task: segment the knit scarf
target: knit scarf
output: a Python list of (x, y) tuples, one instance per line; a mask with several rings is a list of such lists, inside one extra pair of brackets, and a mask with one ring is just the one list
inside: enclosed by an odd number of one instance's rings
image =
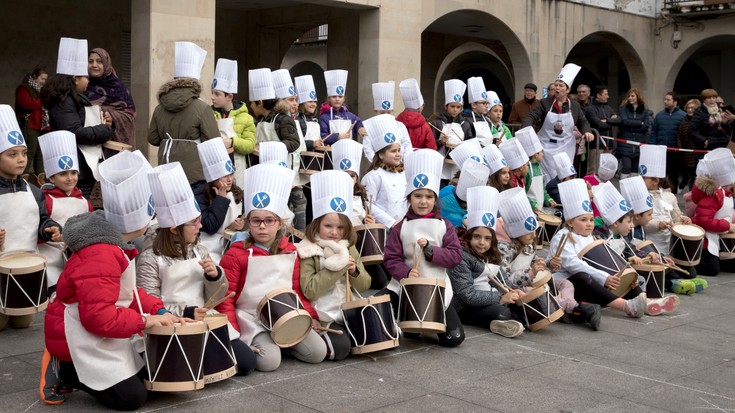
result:
[[(42, 86), (37, 82), (33, 78), (31, 74), (27, 74), (23, 80), (23, 84), (29, 88), (35, 90), (37, 94), (41, 94), (40, 93)], [(42, 111), (41, 122), (41, 130), (50, 130), (49, 114), (46, 108), (42, 106), (41, 113)], [(30, 117), (30, 113), (24, 115), (24, 120), (26, 125)]]
[(707, 105), (704, 105), (709, 115), (709, 123), (711, 126), (718, 125), (720, 124), (722, 120), (720, 107), (715, 104), (715, 105), (711, 107)]
[(390, 166), (386, 164), (381, 161), (379, 166), (389, 172), (395, 172), (399, 173), (404, 171), (404, 166), (402, 163), (397, 166)]

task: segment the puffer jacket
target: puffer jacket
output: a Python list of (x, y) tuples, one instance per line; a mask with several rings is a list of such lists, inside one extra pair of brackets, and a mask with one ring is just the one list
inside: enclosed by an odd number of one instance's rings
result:
[(665, 109), (657, 113), (653, 121), (652, 130), (652, 134), (655, 144), (660, 145), (665, 145), (668, 147), (676, 147), (676, 139), (679, 126), (686, 116), (686, 112), (678, 107), (674, 107), (673, 111), (669, 111)]
[(289, 104), (284, 100), (280, 100), (266, 117), (264, 121), (273, 123), (277, 135), (281, 142), (285, 144), (288, 152), (291, 153), (295, 152), (301, 145), (301, 141), (296, 128), (296, 121), (289, 115)]
[[(708, 111), (704, 104), (695, 110), (688, 130), (688, 134), (690, 138), (694, 143), (696, 149), (704, 149), (711, 150), (722, 147), (726, 147), (731, 138), (732, 132), (732, 126), (721, 123), (715, 124), (710, 124)], [(708, 144), (705, 146), (705, 141)]]
[[(700, 176), (696, 178), (694, 186), (691, 193), (692, 200), (696, 205), (694, 216), (692, 218), (692, 222), (709, 232), (719, 233), (728, 231), (731, 223), (724, 219), (716, 219), (715, 215), (722, 206), (724, 202), (733, 202), (731, 191), (724, 191), (715, 180), (707, 176)], [(704, 239), (705, 245), (705, 249), (707, 245), (707, 238)]]
[[(185, 172), (190, 184), (204, 179), (202, 168), (196, 146), (196, 142), (201, 142), (220, 136), (215, 118), (209, 105), (200, 99), (201, 85), (196, 79), (188, 78), (179, 78), (166, 82), (157, 93), (159, 104), (154, 110), (148, 132), (148, 141), (151, 145), (159, 147), (158, 154), (158, 164), (164, 164), (170, 162), (179, 161)], [(167, 141), (169, 135), (174, 140), (168, 148)], [(167, 149), (169, 149), (168, 157), (164, 156)]]
[(234, 151), (241, 154), (246, 155), (253, 153), (256, 144), (255, 131), (255, 125), (253, 117), (249, 114), (246, 103), (239, 101), (233, 101), (233, 108), (229, 113), (225, 113), (219, 109), (213, 108), (215, 119), (218, 121), (223, 118), (234, 118), (234, 130), (237, 135), (233, 140), (234, 144)]
[[(457, 312), (467, 307), (482, 307), (500, 304), (501, 295), (497, 289), (485, 290), (477, 289), (474, 284), (475, 280), (482, 275), (485, 270), (485, 263), (475, 256), (463, 249), (462, 256), (462, 261), (448, 272), (449, 277), (454, 293), (451, 305)], [(503, 280), (500, 282), (505, 282), (504, 271), (501, 271), (496, 275)], [(486, 278), (483, 282), (490, 282)]]
[(333, 119), (340, 119), (349, 120), (353, 125), (351, 138), (356, 141), (360, 133), (358, 133), (359, 129), (363, 127), (363, 122), (357, 115), (349, 111), (345, 104), (338, 109), (336, 111), (332, 106), (324, 102), (320, 108), (320, 115), (319, 120), (321, 137), (326, 145), (332, 145), (339, 139), (338, 135), (330, 132), (330, 128), (329, 121)]
[(396, 117), (396, 120), (404, 124), (406, 127), (414, 150), (420, 149), (422, 148), (437, 149), (436, 142), (432, 130), (424, 117), (420, 112), (411, 110), (405, 110)]
[[(100, 337), (115, 338), (126, 338), (143, 331), (147, 325), (140, 313), (138, 302), (134, 299), (129, 307), (119, 307), (115, 306), (120, 290), (120, 278), (138, 251), (130, 244), (125, 243), (119, 231), (111, 224), (105, 220), (103, 210), (71, 217), (66, 224), (64, 234), (66, 244), (72, 253), (58, 281), (56, 294), (51, 297), (45, 316), (44, 329), (46, 347), (52, 355), (64, 361), (72, 361), (66, 339), (64, 323), (65, 304), (78, 303), (79, 316), (84, 327), (91, 333)], [(151, 314), (157, 314), (165, 310), (161, 301), (138, 288), (141, 306), (144, 312)]]
[(466, 206), (466, 202), (460, 200), (456, 194), (456, 186), (452, 185), (447, 185), (439, 191), (439, 205), (441, 208), (441, 215), (455, 227), (459, 227), (463, 225), (462, 221), (465, 217), (467, 213)]
[[(638, 105), (634, 110), (633, 105), (627, 104), (619, 109), (619, 115), (621, 120), (618, 133), (619, 138), (644, 143), (652, 143), (651, 136), (651, 130), (653, 121), (651, 111), (646, 108), (642, 105)], [(619, 155), (634, 158), (639, 156), (639, 146), (619, 142), (616, 150)]]

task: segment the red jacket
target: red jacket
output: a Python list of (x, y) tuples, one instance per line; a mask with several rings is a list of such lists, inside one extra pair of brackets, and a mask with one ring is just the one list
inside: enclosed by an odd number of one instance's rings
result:
[[(713, 179), (707, 176), (700, 176), (696, 178), (691, 194), (692, 201), (696, 204), (695, 214), (692, 218), (692, 222), (697, 225), (710, 232), (719, 233), (728, 231), (730, 227), (729, 221), (722, 219), (716, 219), (715, 215), (722, 206), (724, 202), (733, 202), (731, 191), (723, 191), (717, 182)], [(705, 248), (707, 244), (707, 240), (705, 237)]]
[[(79, 303), (79, 313), (82, 324), (91, 333), (102, 337), (115, 338), (127, 338), (144, 330), (146, 325), (138, 309), (138, 304), (135, 299), (128, 308), (119, 308), (115, 306), (120, 290), (120, 277), (129, 265), (128, 259), (134, 258), (137, 254), (137, 250), (123, 250), (118, 246), (110, 244), (94, 244), (78, 250), (70, 257), (58, 281), (56, 293), (52, 298), (46, 311), (44, 328), (46, 347), (52, 355), (64, 361), (71, 361), (71, 357), (66, 339), (64, 325), (64, 304)], [(155, 314), (164, 307), (160, 299), (147, 294), (143, 289), (137, 288), (143, 311), (150, 314)]]
[(42, 130), (42, 111), (43, 105), (39, 97), (33, 97), (28, 87), (21, 84), (16, 90), (16, 110), (23, 113), (28, 113), (30, 114), (27, 127), (34, 130)]
[[(228, 319), (233, 327), (239, 332), (240, 328), (237, 321), (236, 312), (236, 303), (239, 298), (246, 280), (248, 267), (248, 260), (252, 252), (252, 256), (269, 256), (269, 252), (253, 245), (245, 250), (243, 242), (236, 242), (229, 248), (220, 261), (220, 265), (224, 270), (229, 282), (227, 294), (234, 292), (234, 297), (226, 300), (216, 307), (216, 310), (227, 315)], [(303, 294), (300, 285), (300, 263), (297, 255), (294, 265), (292, 280), (292, 288), (298, 295), (307, 311), (309, 312), (313, 319), (318, 319), (317, 313)], [(282, 237), (279, 246), (283, 253), (295, 253), (296, 249), (294, 245), (288, 241), (288, 238)]]
[(408, 131), (414, 150), (424, 148), (428, 148), (437, 150), (437, 147), (432, 130), (421, 113), (413, 111), (405, 110), (396, 117), (396, 120), (404, 124)]
[[(72, 190), (71, 194), (68, 195), (62, 190), (57, 187), (52, 188), (54, 189), (43, 189), (43, 193), (45, 198), (46, 206), (49, 216), (52, 216), (53, 212), (53, 198), (61, 198), (72, 197), (80, 199), (84, 199), (81, 191), (76, 187)], [(87, 199), (88, 208), (88, 212), (93, 212), (94, 210), (90, 202)]]

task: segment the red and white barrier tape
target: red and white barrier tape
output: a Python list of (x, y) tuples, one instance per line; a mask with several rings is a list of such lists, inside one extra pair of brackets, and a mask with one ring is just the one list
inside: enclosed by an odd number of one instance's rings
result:
[[(638, 146), (649, 145), (646, 143), (644, 143), (617, 138), (606, 136), (600, 135), (600, 138), (607, 140), (625, 143), (632, 145)], [(681, 152), (700, 153), (705, 154), (709, 152), (708, 150), (701, 150), (681, 148), (671, 147), (667, 147), (667, 151)]]

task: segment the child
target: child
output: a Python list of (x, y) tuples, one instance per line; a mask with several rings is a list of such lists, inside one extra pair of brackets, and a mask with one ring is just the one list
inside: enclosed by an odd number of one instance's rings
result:
[(372, 211), (376, 221), (391, 229), (395, 223), (405, 215), (406, 211), (405, 193), (406, 181), (401, 154), (401, 145), (395, 142), (395, 137), (398, 132), (398, 124), (391, 115), (384, 114), (375, 116), (365, 121), (365, 126), (369, 132), (365, 139), (370, 140), (372, 147), (376, 151), (376, 155), (371, 164), (369, 171), (362, 179), (362, 183), (373, 200)]
[[(499, 195), (499, 210), (502, 220), (502, 231), (507, 233), (508, 241), (500, 241), (497, 246), (501, 254), (501, 267), (506, 275), (508, 286), (518, 292), (521, 297), (528, 291), (534, 280), (541, 271), (546, 271), (546, 262), (540, 257), (536, 255), (533, 245), (538, 226), (538, 222), (529, 204), (522, 188), (512, 188)], [(557, 299), (565, 314), (564, 320), (569, 323), (589, 323), (594, 330), (598, 330), (601, 316), (600, 305), (575, 301), (575, 288), (568, 280), (558, 279), (554, 281), (554, 287), (559, 293)], [(552, 271), (558, 271), (561, 266), (561, 258), (552, 256), (549, 260), (549, 266)]]
[[(453, 293), (446, 271), (458, 265), (462, 259), (461, 246), (452, 225), (441, 216), (436, 204), (443, 158), (439, 153), (429, 149), (419, 149), (406, 158), (406, 177), (407, 185), (405, 194), (409, 204), (409, 209), (405, 217), (392, 228), (385, 249), (385, 267), (392, 278), (387, 287), (395, 310), (398, 304), (399, 280), (408, 277), (421, 277), (437, 278), (446, 281), (446, 287), (444, 301), (446, 325), (446, 333), (438, 333), (439, 345), (450, 347), (458, 346), (464, 339), (464, 331), (456, 311), (450, 305)], [(421, 255), (419, 264), (414, 262), (413, 254), (417, 249)]]
[(438, 150), (432, 130), (427, 121), (421, 113), (424, 106), (424, 101), (417, 80), (412, 78), (401, 81), (399, 85), (400, 91), (404, 104), (405, 110), (396, 117), (396, 120), (406, 126), (410, 139), (413, 150), (424, 148)]
[(487, 96), (489, 109), (487, 113), (487, 118), (491, 128), (490, 132), (491, 132), (493, 143), (497, 145), (513, 137), (510, 130), (502, 121), (503, 111), (503, 105), (495, 91), (487, 91)]
[(500, 144), (494, 138), (491, 129), (490, 123), (486, 115), (488, 111), (488, 95), (482, 77), (470, 77), (467, 81), (467, 95), (471, 110), (466, 119), (471, 125), (471, 131), (470, 135), (465, 137), (465, 139), (477, 138), (482, 146), (486, 146), (490, 144)]
[[(648, 254), (639, 251), (635, 246), (628, 244), (625, 238), (629, 233), (633, 226), (632, 218), (633, 214), (631, 206), (610, 182), (605, 183), (594, 187), (594, 198), (605, 225), (600, 227), (596, 227), (594, 232), (596, 236), (606, 241), (613, 251), (617, 253), (632, 264), (638, 265), (642, 264), (642, 258), (648, 256), (657, 261), (661, 258), (656, 252)], [(646, 315), (657, 315), (674, 311), (679, 306), (679, 297), (674, 295), (657, 298), (647, 298)], [(674, 264), (667, 256), (667, 263)]]
[(65, 225), (65, 242), (72, 253), (57, 284), (56, 297), (48, 306), (44, 323), (45, 341), (48, 352), (43, 355), (41, 380), (42, 398), (47, 404), (58, 404), (64, 401), (64, 397), (52, 391), (50, 384), (53, 380), (86, 392), (109, 408), (120, 410), (135, 410), (144, 404), (148, 394), (142, 379), (144, 363), (130, 338), (141, 333), (147, 328), (155, 326), (169, 326), (180, 320), (165, 309), (161, 300), (136, 287), (135, 260), (137, 251), (129, 242), (145, 232), (154, 213), (150, 203), (151, 193), (146, 177), (150, 167), (142, 154), (123, 151), (100, 164), (101, 188), (105, 210), (71, 217)]
[(327, 87), (327, 102), (322, 104), (320, 111), (320, 134), (324, 145), (332, 145), (339, 139), (353, 139), (357, 140), (358, 135), (364, 138), (367, 133), (362, 121), (358, 116), (350, 112), (344, 104), (348, 71), (344, 70), (326, 70), (324, 74)]
[[(220, 58), (217, 62), (212, 83), (212, 109), (226, 148), (234, 148), (234, 168), (241, 173), (249, 166), (247, 162), (248, 156), (255, 151), (256, 143), (255, 133), (256, 131), (253, 117), (249, 114), (247, 106), (243, 101), (235, 100), (235, 96), (238, 91), (238, 66), (237, 61)], [(242, 187), (242, 180), (236, 180), (237, 185)]]
[(543, 149), (536, 133), (533, 128), (529, 126), (521, 129), (517, 131), (515, 137), (519, 140), (523, 147), (525, 152), (530, 155), (530, 166), (524, 180), (527, 195), (531, 204), (532, 209), (537, 213), (542, 211), (544, 207), (556, 208), (556, 201), (550, 197), (543, 183), (543, 175), (541, 165), (544, 155)]
[[(21, 178), (27, 163), (27, 148), (13, 109), (8, 105), (0, 105), (0, 165), (0, 203), (8, 208), (0, 216), (0, 252), (6, 253), (14, 251), (36, 251), (38, 241), (63, 242), (60, 225), (49, 217), (42, 192)], [(0, 331), (9, 324), (14, 328), (28, 328), (35, 319), (35, 314), (27, 315), (10, 315), (0, 314)]]
[(496, 145), (489, 145), (483, 148), (482, 147), (483, 159), (487, 160), (488, 167), (490, 171), (490, 175), (488, 181), (488, 185), (493, 187), (501, 192), (512, 187), (510, 183), (511, 178), (510, 169), (502, 153)]
[(559, 183), (568, 181), (577, 177), (577, 172), (574, 167), (571, 160), (567, 154), (563, 152), (554, 155), (553, 163), (556, 167), (556, 176), (547, 183), (546, 190), (549, 195), (557, 204), (561, 203), (560, 193), (558, 187)]
[(350, 220), (353, 182), (350, 176), (344, 172), (332, 170), (318, 173), (311, 177), (314, 212), (314, 220), (307, 225), (304, 239), (296, 246), (300, 260), (300, 284), (304, 296), (311, 301), (322, 326), (342, 332), (338, 333), (323, 331), (321, 335), (327, 345), (327, 358), (336, 361), (345, 359), (350, 354), (351, 344), (340, 308), (346, 297), (346, 272), (349, 276), (349, 286), (359, 293), (367, 290), (370, 286), (371, 280), (360, 259), (359, 253), (355, 247), (356, 236)]
[[(616, 174), (618, 166), (618, 161), (616, 157), (609, 153), (602, 153), (599, 157), (599, 161), (600, 163), (597, 169), (597, 174), (593, 174), (587, 175), (583, 178), (592, 189), (593, 187), (611, 180)], [(600, 216), (597, 206), (593, 202), (593, 214), (596, 219)]]
[(525, 189), (525, 177), (529, 169), (529, 157), (516, 137), (501, 143), (499, 148), (505, 159), (511, 172), (511, 176), (510, 183), (512, 187), (520, 187)]
[(451, 304), (463, 323), (489, 329), (493, 333), (508, 337), (515, 337), (523, 333), (524, 327), (520, 322), (514, 319), (514, 315), (510, 308), (520, 297), (520, 293), (516, 290), (503, 294), (490, 282), (491, 276), (502, 283), (501, 258), (495, 233), (496, 216), (499, 203), (498, 192), (494, 187), (479, 186), (468, 189), (467, 194), (468, 217), (466, 226), (469, 230), (462, 236), (462, 262), (448, 272), (454, 293)]
[[(392, 114), (394, 106), (394, 98), (395, 86), (393, 81), (381, 83), (372, 83), (372, 90), (374, 105), (373, 113), (377, 114)], [(401, 151), (403, 157), (413, 152), (413, 148), (407, 127), (399, 121), (397, 123), (400, 132), (397, 136), (396, 142), (401, 143)], [(363, 140), (365, 156), (371, 163), (375, 153), (368, 140)]]
[[(316, 146), (324, 146), (321, 140), (319, 120), (317, 113), (317, 95), (312, 76), (310, 75), (295, 77), (294, 81), (298, 98), (298, 113), (295, 119), (300, 138), (304, 140), (306, 151), (314, 151)], [(306, 201), (305, 212), (305, 222), (312, 222), (311, 190), (309, 185), (304, 185), (302, 188)]]
[[(292, 171), (275, 164), (260, 164), (245, 170), (245, 212), (250, 234), (246, 240), (233, 243), (219, 263), (225, 271), (229, 283), (228, 294), (234, 292), (235, 296), (224, 301), (215, 309), (227, 315), (231, 326), (239, 332), (239, 338), (244, 344), (257, 348), (256, 369), (260, 371), (272, 371), (278, 368), (281, 362), (281, 350), (275, 343), (268, 332), (255, 316), (258, 304), (267, 293), (280, 288), (293, 289), (313, 319), (313, 326), (317, 325), (317, 313), (301, 293), (300, 282), (300, 265), (294, 245), (282, 234), (283, 218), (287, 211), (287, 202), (294, 175)], [(297, 359), (310, 363), (321, 363), (327, 354), (326, 344), (312, 328), (302, 341), (288, 349)]]
[[(454, 147), (466, 139), (469, 139), (472, 135), (470, 123), (464, 119), (462, 115), (463, 103), (463, 96), (466, 89), (465, 83), (457, 79), (449, 79), (444, 82), (445, 100), (445, 112), (439, 115), (433, 121), (435, 138), (437, 147), (441, 154), (446, 156)], [(449, 165), (444, 165), (442, 172), (442, 181), (448, 181), (458, 169)]]
[(549, 246), (550, 256), (556, 251), (560, 243), (562, 236), (569, 236), (561, 253), (562, 264), (560, 270), (555, 272), (554, 277), (558, 279), (568, 279), (574, 286), (575, 292), (574, 296), (577, 301), (593, 303), (623, 311), (631, 318), (640, 318), (645, 314), (646, 296), (639, 287), (635, 287), (625, 296), (627, 299), (616, 297), (609, 289), (618, 287), (620, 280), (594, 268), (578, 256), (579, 252), (595, 240), (591, 234), (594, 228), (593, 216), (586, 184), (582, 179), (574, 179), (560, 183), (559, 187), (566, 225), (555, 234)]
[(489, 169), (484, 165), (472, 159), (468, 159), (463, 164), (461, 173), (456, 187), (452, 185), (448, 185), (440, 190), (439, 195), (442, 216), (451, 223), (454, 227), (461, 227), (464, 219), (467, 213), (467, 196), (469, 188), (480, 186), (485, 186), (488, 180), (489, 174)]
[(215, 263), (219, 262), (225, 250), (226, 241), (224, 237), (225, 230), (242, 231), (245, 227), (244, 221), (241, 216), (243, 212), (243, 191), (234, 181), (235, 170), (225, 148), (222, 138), (214, 138), (200, 144), (197, 147), (205, 179), (194, 184), (192, 190), (201, 211), (201, 223), (200, 242), (207, 250), (210, 256)]

